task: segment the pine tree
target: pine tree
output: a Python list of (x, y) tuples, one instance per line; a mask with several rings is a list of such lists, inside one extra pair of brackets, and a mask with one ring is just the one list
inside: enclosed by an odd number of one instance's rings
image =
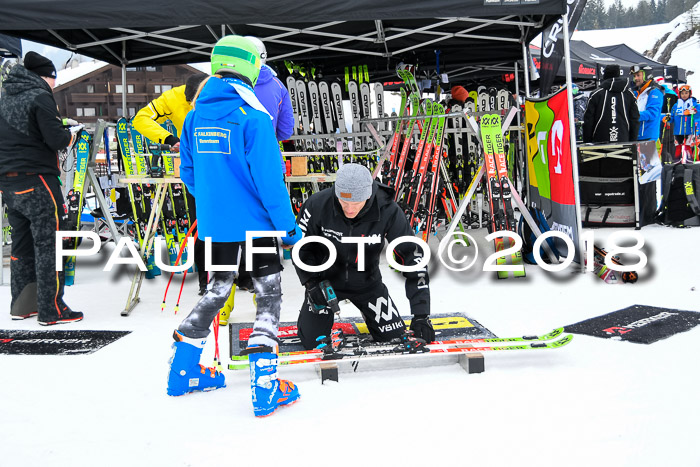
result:
[(657, 14), (660, 23), (665, 23), (669, 21), (669, 17), (668, 19), (666, 13), (666, 8), (667, 0), (658, 0), (657, 3)]
[(608, 26), (610, 28), (618, 28), (619, 26), (618, 21), (619, 23), (619, 12), (617, 9), (615, 4), (613, 2), (607, 10)]

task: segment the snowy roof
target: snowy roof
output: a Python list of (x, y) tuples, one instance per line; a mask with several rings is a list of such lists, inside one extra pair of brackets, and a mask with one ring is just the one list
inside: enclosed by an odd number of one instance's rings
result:
[(56, 87), (84, 76), (103, 67), (108, 66), (108, 63), (100, 61), (81, 62), (77, 67), (64, 69), (57, 72)]

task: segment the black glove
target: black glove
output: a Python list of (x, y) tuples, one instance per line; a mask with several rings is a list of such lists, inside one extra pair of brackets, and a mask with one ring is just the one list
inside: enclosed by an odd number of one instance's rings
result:
[(168, 145), (173, 146), (179, 142), (180, 141), (179, 138), (173, 135), (168, 135), (163, 142), (163, 144), (167, 144)]
[(421, 315), (417, 316), (414, 316), (411, 322), (410, 330), (414, 332), (415, 337), (423, 339), (429, 343), (435, 341), (435, 332), (431, 323), (428, 315)]
[(305, 284), (306, 289), (306, 293), (307, 299), (311, 307), (311, 311), (316, 314), (323, 314), (328, 313), (327, 309), (328, 305), (326, 298), (320, 288), (318, 282), (314, 281), (310, 281)]

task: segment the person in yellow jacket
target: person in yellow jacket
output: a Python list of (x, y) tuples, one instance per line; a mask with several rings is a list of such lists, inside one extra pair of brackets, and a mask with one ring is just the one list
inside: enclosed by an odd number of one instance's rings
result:
[[(181, 132), (185, 118), (192, 108), (192, 102), (200, 83), (209, 75), (203, 74), (192, 75), (187, 79), (186, 84), (170, 89), (141, 109), (134, 117), (132, 121), (133, 127), (144, 136), (154, 142), (171, 145), (171, 152), (179, 152), (179, 137), (162, 127), (160, 124), (170, 120), (177, 131), (178, 136)], [(195, 264), (198, 270), (199, 286), (199, 295), (203, 295), (207, 285), (208, 277), (204, 263), (204, 243), (198, 238), (194, 247)], [(186, 189), (187, 203), (191, 223), (196, 219), (196, 210), (194, 197)]]

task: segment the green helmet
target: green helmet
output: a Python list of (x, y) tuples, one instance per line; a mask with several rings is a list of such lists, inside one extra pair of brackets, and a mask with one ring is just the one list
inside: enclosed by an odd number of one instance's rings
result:
[(251, 41), (241, 36), (233, 35), (222, 37), (216, 44), (212, 50), (211, 59), (211, 68), (212, 74), (223, 72), (229, 72), (237, 74), (248, 79), (254, 88), (258, 78), (261, 66), (261, 61), (260, 56), (256, 47)]

